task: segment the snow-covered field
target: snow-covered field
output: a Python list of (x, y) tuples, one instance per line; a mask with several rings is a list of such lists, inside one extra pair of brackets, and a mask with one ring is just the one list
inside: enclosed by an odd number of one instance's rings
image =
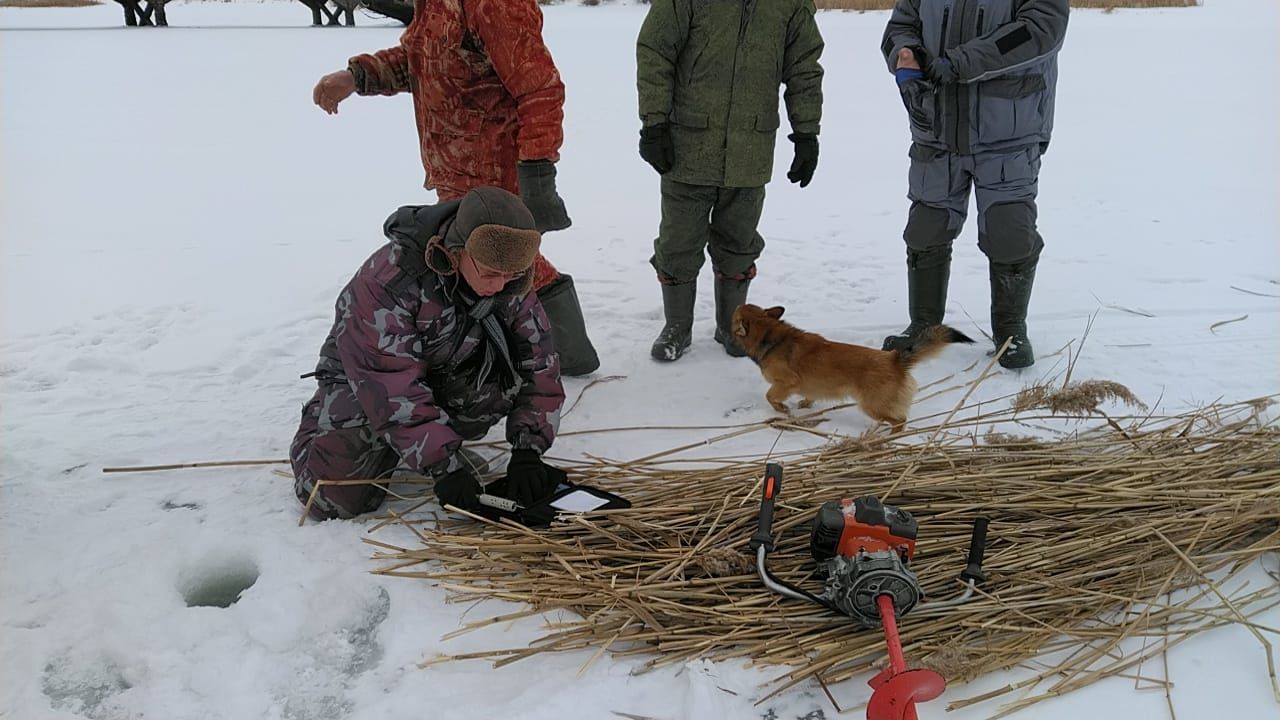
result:
[[(174, 3), (168, 30), (124, 29), (119, 7), (0, 11), (0, 663), (0, 718), (31, 719), (607, 718), (615, 711), (654, 718), (833, 717), (820, 689), (807, 686), (755, 707), (756, 685), (775, 671), (705, 663), (632, 677), (633, 661), (603, 660), (578, 675), (589, 654), (534, 658), (495, 671), (480, 663), (416, 667), (432, 654), (517, 645), (537, 635), (541, 623), (525, 620), (442, 643), (463, 615), (480, 618), (501, 608), (446, 605), (438, 587), (373, 576), (358, 522), (299, 526), (289, 482), (262, 468), (103, 476), (102, 466), (284, 456), (311, 382), (302, 380), (330, 323), (336, 290), (379, 242), (384, 215), (402, 203), (426, 202), (408, 98), (351, 99), (334, 118), (311, 105), (311, 86), (352, 54), (393, 45), (400, 29), (384, 19), (360, 15), (358, 28), (313, 29), (300, 3)], [(1064, 369), (1066, 345), (1097, 315), (1073, 375), (1119, 381), (1167, 411), (1280, 392), (1280, 6), (1272, 0), (1209, 0), (1198, 9), (1074, 13), (1062, 61), (1056, 137), (1042, 169), (1040, 219), (1046, 242), (1030, 325), (1041, 360), (1031, 371), (988, 379), (977, 393), (994, 398)], [(570, 90), (560, 184), (575, 226), (547, 238), (547, 255), (574, 276), (607, 374), (625, 378), (595, 386), (565, 420), (563, 430), (651, 424), (722, 425), (770, 417), (755, 366), (726, 357), (712, 341), (710, 284), (700, 301), (694, 353), (671, 367), (652, 363), (646, 350), (660, 323), (658, 288), (646, 262), (657, 220), (657, 179), (635, 155), (634, 43), (642, 6), (546, 9), (546, 37)], [(904, 113), (877, 51), (886, 14), (823, 13), (827, 102), (820, 167), (811, 188), (773, 183), (762, 228), (769, 243), (752, 297), (786, 305), (792, 322), (842, 340), (871, 345), (906, 322), (903, 264), (907, 135)], [(1230, 627), (1185, 643), (1169, 656), (1178, 720), (1276, 717), (1262, 648), (1244, 629)], [(1116, 678), (1028, 711), (1036, 719), (1167, 715), (1164, 695)], [(975, 336), (987, 312), (986, 269), (971, 227), (958, 243), (948, 318)], [(564, 438), (553, 454), (638, 457), (716, 433), (668, 431)], [(186, 607), (184, 592), (257, 577), (238, 603), (226, 609)], [(970, 381), (983, 350), (963, 347), (919, 369), (921, 385), (954, 373)], [(824, 428), (857, 434), (869, 423), (856, 409), (834, 412)], [(759, 432), (712, 449), (765, 454), (775, 438)], [(917, 416), (950, 409), (958, 390), (920, 403)], [(1005, 685), (1013, 674), (950, 690), (951, 698)], [(858, 705), (866, 686), (850, 682), (834, 689), (844, 705)], [(961, 720), (988, 717), (994, 705), (949, 714)], [(941, 701), (920, 708), (923, 718), (943, 717)], [(571, 402), (587, 381), (569, 379)], [(791, 158), (781, 136), (780, 170)], [(787, 435), (779, 448), (810, 442)], [(1280, 626), (1275, 609), (1259, 622)]]

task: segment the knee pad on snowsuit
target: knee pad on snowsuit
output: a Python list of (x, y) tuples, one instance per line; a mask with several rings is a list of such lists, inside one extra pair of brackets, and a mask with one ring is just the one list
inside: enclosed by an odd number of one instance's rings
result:
[(906, 243), (911, 250), (926, 251), (945, 245), (949, 249), (959, 230), (951, 228), (951, 212), (945, 208), (934, 207), (920, 202), (913, 202), (909, 211), (908, 221), (903, 236)]
[(1005, 264), (1019, 263), (1038, 256), (1043, 248), (1043, 241), (1036, 227), (1037, 212), (1034, 203), (1016, 201), (990, 205), (986, 212), (985, 221), (985, 233), (980, 234), (979, 247), (992, 263)]

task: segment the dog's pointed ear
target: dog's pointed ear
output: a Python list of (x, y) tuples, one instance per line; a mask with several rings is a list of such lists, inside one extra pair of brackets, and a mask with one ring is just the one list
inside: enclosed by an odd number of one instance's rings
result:
[(781, 306), (775, 306), (765, 310), (765, 314), (775, 319), (780, 319), (785, 312), (785, 308)]

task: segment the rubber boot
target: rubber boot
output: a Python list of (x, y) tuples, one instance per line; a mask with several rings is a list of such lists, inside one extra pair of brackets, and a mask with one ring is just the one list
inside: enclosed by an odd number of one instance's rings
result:
[(723, 346), (727, 354), (733, 357), (744, 357), (746, 352), (737, 341), (732, 331), (733, 312), (747, 300), (748, 289), (751, 282), (751, 278), (737, 279), (717, 275), (715, 283), (716, 325), (714, 340)]
[(1035, 273), (1038, 257), (1024, 262), (1013, 264), (990, 263), (991, 311), (992, 334), (997, 352), (1010, 338), (1010, 346), (998, 359), (999, 364), (1005, 368), (1016, 369), (1028, 367), (1034, 363), (1034, 353), (1027, 334), (1026, 316), (1034, 282)]
[(690, 348), (692, 331), (694, 305), (696, 297), (696, 280), (685, 283), (662, 285), (665, 325), (651, 347), (651, 355), (656, 361), (671, 362), (677, 360)]
[(942, 323), (945, 314), (951, 259), (951, 245), (936, 246), (924, 251), (908, 250), (908, 286), (910, 323), (901, 333), (885, 337), (881, 350), (899, 350), (911, 347), (921, 332), (931, 326)]
[(578, 376), (590, 374), (599, 368), (600, 361), (587, 333), (581, 308), (572, 277), (564, 273), (537, 292), (551, 326), (554, 345), (560, 357), (561, 374), (567, 376)]

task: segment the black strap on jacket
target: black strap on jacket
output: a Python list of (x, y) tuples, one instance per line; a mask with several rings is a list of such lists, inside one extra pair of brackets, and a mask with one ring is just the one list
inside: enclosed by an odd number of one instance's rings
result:
[[(517, 393), (523, 381), (515, 365), (509, 332), (495, 312), (498, 297), (478, 297), (460, 281), (447, 288), (448, 279), (436, 272), (427, 260), (427, 252), (444, 252), (443, 247), (431, 242), (433, 238), (444, 236), (456, 213), (460, 201), (452, 201), (435, 206), (408, 206), (398, 209), (384, 224), (384, 233), (402, 248), (397, 263), (401, 272), (389, 284), (391, 290), (402, 292), (415, 285), (435, 283), (441, 297), (458, 305), (469, 321), (478, 323), (483, 331), (482, 358), (475, 380), (476, 389), (482, 387), (498, 368), (501, 372), (500, 385), (509, 394)], [(468, 331), (465, 325), (460, 331), (460, 337)]]

